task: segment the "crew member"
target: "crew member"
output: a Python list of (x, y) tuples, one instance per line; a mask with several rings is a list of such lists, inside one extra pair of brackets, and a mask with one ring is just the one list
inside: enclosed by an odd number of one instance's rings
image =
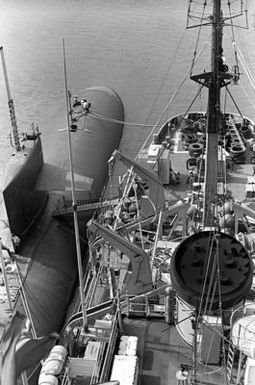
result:
[(182, 367), (181, 370), (177, 371), (176, 376), (177, 381), (177, 385), (188, 385), (189, 381), (188, 380), (189, 373), (187, 368), (186, 367)]
[(2, 250), (8, 251), (6, 252), (8, 253), (11, 260), (13, 261), (15, 256), (15, 253), (13, 252), (5, 245), (3, 243), (1, 240), (1, 239), (0, 237), (1, 246)]
[(75, 95), (72, 106), (74, 107), (72, 108), (75, 108), (81, 106), (81, 101), (78, 100), (78, 96), (76, 95)]
[(187, 179), (186, 184), (188, 184), (192, 185), (194, 181), (194, 174), (193, 170), (189, 170), (189, 174)]
[(84, 97), (81, 102), (82, 107), (83, 109), (86, 113), (89, 112), (90, 104)]

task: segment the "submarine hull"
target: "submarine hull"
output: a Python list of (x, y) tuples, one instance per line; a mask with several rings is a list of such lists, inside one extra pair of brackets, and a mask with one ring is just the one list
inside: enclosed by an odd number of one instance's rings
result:
[[(43, 157), (40, 145), (34, 148), (31, 154), (24, 163), (18, 162), (11, 159), (5, 174), (4, 191), (7, 213), (12, 233), (22, 237), (20, 253), (26, 257), (30, 258), (31, 262), (26, 272), (24, 290), (37, 335), (41, 336), (53, 331), (60, 331), (66, 314), (66, 310), (77, 281), (77, 270), (75, 237), (72, 219), (69, 224), (61, 219), (53, 219), (54, 201), (56, 193), (66, 199), (71, 198), (70, 171), (67, 138), (67, 133), (56, 131), (50, 141), (42, 139)], [(108, 174), (108, 166), (107, 161), (120, 142), (123, 126), (124, 112), (121, 100), (115, 92), (106, 87), (92, 87), (84, 91), (87, 99), (91, 102), (91, 109), (104, 118), (97, 119), (89, 114), (85, 117), (85, 128), (71, 133), (73, 160), (73, 167), (77, 197), (81, 200), (97, 200), (101, 195), (104, 184)], [(24, 217), (24, 207), (32, 207), (30, 214)], [(84, 256), (86, 247), (86, 241), (81, 241), (81, 248)], [(44, 206), (41, 203), (37, 196), (41, 196)], [(84, 227), (84, 234), (80, 234), (82, 239), (86, 236)], [(36, 164), (35, 160), (40, 159), (41, 163)]]
[(43, 157), (41, 139), (39, 135), (33, 140), (26, 141), (21, 151), (15, 151), (7, 163), (3, 179), (3, 185), (2, 189), (10, 227), (12, 232), (13, 233), (23, 239), (27, 233), (29, 233), (47, 204), (48, 194), (46, 191), (35, 192), (34, 190), (38, 177), (43, 165)]
[[(116, 93), (107, 87), (92, 87), (85, 90), (84, 94), (91, 104), (90, 112), (81, 119), (76, 132), (71, 132), (72, 159), (77, 199), (88, 201), (97, 200), (101, 195), (108, 173), (108, 166), (107, 162), (111, 155), (114, 149), (118, 148), (122, 133), (122, 124), (115, 121), (123, 121), (124, 117), (124, 110), (120, 99)], [(67, 134), (66, 131), (59, 131), (55, 130), (50, 136), (43, 139), (44, 157), (45, 161), (36, 186), (36, 190), (55, 191), (59, 191), (67, 196), (71, 197), (71, 184)]]

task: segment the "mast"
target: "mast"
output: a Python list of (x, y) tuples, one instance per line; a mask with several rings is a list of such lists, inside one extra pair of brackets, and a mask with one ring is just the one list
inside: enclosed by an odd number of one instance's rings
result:
[(73, 166), (72, 152), (71, 139), (71, 130), (69, 108), (69, 93), (67, 85), (67, 73), (66, 69), (65, 48), (65, 43), (63, 38), (63, 58), (64, 76), (65, 86), (66, 106), (67, 120), (68, 128), (67, 126), (68, 140), (69, 162), (71, 178), (71, 184), (72, 202), (75, 233), (77, 258), (79, 281), (80, 297), (82, 310), (83, 322), (83, 329), (85, 330), (87, 327), (87, 315), (85, 307), (85, 296), (83, 288), (83, 276), (81, 254), (80, 242), (78, 221), (77, 210), (77, 206), (75, 194), (75, 188)]
[(21, 147), (19, 137), (17, 123), (14, 106), (14, 104), (13, 100), (11, 96), (8, 78), (7, 71), (4, 54), (3, 47), (3, 46), (0, 47), (2, 63), (6, 87), (8, 102), (9, 110), (11, 121), (13, 136), (16, 150), (21, 152)]
[(233, 75), (227, 73), (228, 67), (223, 64), (223, 59), (222, 55), (223, 51), (222, 46), (222, 29), (224, 21), (221, 9), (221, 0), (214, 0), (213, 5), (213, 13), (211, 17), (212, 33), (211, 62), (211, 71), (200, 74), (199, 75), (191, 76), (191, 79), (204, 86), (208, 87), (207, 127), (206, 136), (205, 178), (204, 209), (204, 215), (203, 219), (204, 227), (211, 227), (215, 225), (214, 220), (214, 211), (213, 206), (216, 202), (217, 196), (218, 160), (218, 139), (220, 127), (222, 127), (222, 116), (220, 108), (220, 89), (228, 84)]
[(209, 87), (207, 115), (206, 151), (205, 178), (204, 210), (204, 227), (213, 226), (214, 224), (212, 205), (215, 202), (217, 194), (218, 155), (218, 132), (220, 120), (220, 95), (219, 64), (222, 59), (221, 55), (222, 51), (222, 31), (221, 8), (221, 0), (215, 0), (213, 7), (212, 36), (211, 65), (211, 78), (209, 83)]

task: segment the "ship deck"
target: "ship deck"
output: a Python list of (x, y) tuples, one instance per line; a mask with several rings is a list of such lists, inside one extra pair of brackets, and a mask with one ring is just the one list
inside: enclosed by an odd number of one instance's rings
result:
[[(177, 385), (176, 374), (182, 364), (191, 366), (192, 360), (192, 350), (179, 335), (177, 329), (166, 324), (163, 319), (143, 318), (131, 318), (125, 317), (123, 320), (124, 330), (129, 335), (136, 335), (139, 337), (138, 350), (138, 354), (140, 365), (138, 385)], [(245, 186), (249, 176), (253, 174), (253, 165), (251, 161), (252, 152), (248, 145), (247, 155), (248, 159), (247, 164), (234, 164), (233, 170), (230, 170), (228, 174), (228, 187), (234, 194), (235, 199), (242, 201), (245, 197)], [(192, 191), (191, 187), (187, 181), (188, 173), (186, 167), (186, 161), (189, 156), (188, 152), (181, 148), (179, 145), (172, 152), (171, 157), (172, 169), (180, 173), (180, 184), (175, 185), (171, 185), (167, 188), (176, 192), (182, 197), (187, 197), (187, 193)], [(196, 382), (207, 384), (215, 384), (224, 383), (224, 376), (222, 372), (216, 371), (220, 369), (212, 366), (206, 368), (206, 373)], [(105, 287), (102, 285), (98, 287), (99, 302), (105, 301)], [(114, 179), (123, 166), (118, 163), (114, 170)], [(29, 260), (21, 261), (23, 265), (24, 274), (29, 265)], [(0, 300), (0, 314), (2, 314), (2, 305)], [(6, 300), (3, 304), (3, 309), (6, 309)], [(132, 140), (129, 145), (132, 146)]]
[(191, 365), (191, 351), (185, 343), (184, 343), (174, 327), (169, 327), (165, 322), (160, 320), (140, 319), (126, 319), (124, 322), (124, 327), (128, 335), (134, 335), (138, 336), (138, 351), (140, 374), (140, 385), (160, 385), (177, 384), (176, 373), (181, 364), (186, 364)]
[[(175, 374), (180, 370), (182, 364), (192, 367), (192, 350), (184, 341), (180, 336), (176, 328), (168, 325), (163, 320), (157, 319), (126, 318), (124, 321), (124, 330), (129, 335), (138, 336), (138, 345), (137, 350), (139, 361), (139, 385), (178, 385), (178, 381)], [(196, 383), (209, 385), (212, 384), (224, 384), (224, 373), (218, 366), (198, 364), (197, 368), (200, 373), (197, 377)]]
[[(246, 197), (245, 190), (245, 186), (248, 181), (248, 177), (253, 175), (253, 165), (250, 160), (249, 163), (243, 164), (233, 164), (233, 170), (228, 170), (228, 177), (227, 182), (228, 190), (232, 192), (235, 200), (239, 201), (243, 201)], [(171, 157), (171, 161), (173, 170), (180, 173), (180, 184), (176, 185), (171, 185), (170, 189), (180, 194), (181, 197), (186, 197), (187, 193), (191, 192), (190, 186), (186, 183), (187, 181), (188, 173), (186, 167), (186, 162), (189, 157), (188, 151), (178, 151), (180, 152), (173, 153)], [(249, 154), (251, 150), (248, 149)]]
[[(123, 321), (125, 334), (138, 336), (138, 355), (140, 364), (138, 385), (176, 385), (180, 384), (176, 377), (177, 371), (184, 365), (193, 366), (192, 351), (191, 347), (183, 340), (174, 326), (169, 326), (163, 319), (143, 318), (129, 318), (125, 317)], [(228, 171), (227, 180), (227, 188), (232, 194), (236, 202), (241, 202), (246, 199), (246, 187), (249, 177), (253, 175), (254, 167), (252, 160), (254, 155), (252, 149), (252, 140), (247, 142), (246, 157), (246, 164), (233, 163), (233, 167)], [(192, 194), (192, 187), (187, 181), (188, 175), (188, 171), (186, 167), (186, 162), (189, 157), (189, 152), (181, 147), (180, 138), (177, 131), (177, 139), (176, 143), (171, 150), (171, 168), (176, 172), (180, 173), (180, 184), (164, 186), (171, 201), (171, 191), (177, 193), (181, 198), (185, 198), (188, 194)], [(199, 362), (197, 365), (196, 383), (209, 385), (226, 383), (226, 374), (221, 366), (209, 365)], [(115, 166), (113, 174), (113, 181), (117, 180), (116, 176), (124, 166), (118, 163)]]
[[(228, 170), (227, 186), (228, 190), (232, 192), (233, 196), (236, 201), (243, 201), (246, 197), (246, 193), (245, 186), (247, 183), (249, 176), (253, 175), (253, 168), (254, 164), (252, 159), (255, 155), (252, 149), (253, 140), (248, 138), (245, 157), (245, 164), (233, 163), (233, 170)], [(171, 149), (171, 165), (173, 170), (180, 173), (180, 184), (174, 185), (170, 185), (168, 188), (178, 193), (182, 197), (187, 197), (187, 192), (191, 191), (187, 182), (188, 172), (186, 166), (186, 162), (189, 157), (188, 151), (183, 148), (181, 144), (180, 133), (177, 131), (173, 139), (174, 141), (174, 145)], [(122, 152), (132, 159), (137, 158), (134, 154), (134, 148), (139, 148), (143, 145), (144, 138), (136, 138), (136, 134), (135, 131), (124, 129), (123, 137), (119, 149)], [(118, 181), (118, 176), (125, 174), (125, 166), (120, 162), (116, 162), (111, 177), (111, 182), (107, 186), (105, 193), (106, 198), (118, 195), (117, 189)]]

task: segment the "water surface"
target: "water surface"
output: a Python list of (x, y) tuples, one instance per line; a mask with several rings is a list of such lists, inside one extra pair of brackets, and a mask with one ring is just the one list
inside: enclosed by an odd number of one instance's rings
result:
[[(124, 104), (126, 121), (145, 125), (145, 127), (128, 124), (125, 128), (121, 149), (133, 155), (138, 151), (135, 138), (139, 141), (145, 139), (149, 129), (146, 125), (153, 125), (159, 118), (169, 100), (189, 70), (198, 33), (197, 29), (185, 30), (188, 1), (162, 0), (157, 1), (143, 0), (0, 0), (0, 44), (4, 46), (11, 91), (14, 100), (19, 130), (24, 131), (33, 121), (40, 126), (45, 151), (54, 131), (66, 126), (65, 117), (65, 104), (63, 74), (62, 42), (65, 38), (68, 75), (68, 85), (72, 93), (84, 96), (84, 88), (95, 85), (106, 85), (115, 90), (120, 96)], [(253, 76), (255, 77), (255, 40), (254, 23), (255, 5), (253, 1), (249, 0), (251, 29), (249, 31), (239, 30), (235, 31), (235, 39), (240, 42), (240, 47)], [(11, 150), (7, 139), (10, 128), (10, 123), (2, 71), (0, 71), (1, 92), (0, 97), (0, 140), (1, 152), (0, 165), (2, 170)], [(245, 73), (241, 81), (242, 89), (231, 87), (231, 91), (236, 98), (243, 113), (255, 118), (255, 93)], [(185, 110), (196, 92), (199, 86), (189, 81), (168, 110), (163, 118)], [(196, 52), (202, 51), (199, 63), (194, 72), (209, 68), (210, 27), (206, 27), (201, 33), (201, 41)], [(230, 66), (235, 63), (231, 39), (231, 28), (226, 28), (224, 40), (230, 44), (223, 51)], [(207, 103), (202, 94), (195, 107), (201, 109), (206, 109)], [(130, 134), (133, 142), (130, 147)]]

